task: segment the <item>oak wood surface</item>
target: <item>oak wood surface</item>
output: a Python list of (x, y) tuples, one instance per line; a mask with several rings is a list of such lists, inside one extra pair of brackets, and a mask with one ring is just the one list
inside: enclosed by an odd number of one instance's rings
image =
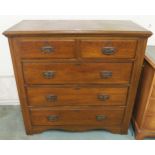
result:
[[(154, 70), (149, 66), (148, 62), (145, 62), (143, 70), (141, 75), (141, 79), (139, 85), (138, 92), (135, 103), (136, 102), (134, 110), (134, 115), (135, 119), (137, 122), (139, 126), (141, 126), (143, 122), (144, 114), (144, 113), (146, 109), (147, 108), (145, 108), (148, 103), (148, 99), (151, 94), (151, 90), (150, 88), (152, 87), (152, 83), (154, 76)], [(139, 111), (138, 113), (135, 111)]]
[[(151, 98), (151, 96), (148, 104), (148, 106), (147, 115), (155, 115), (155, 98)], [(154, 91), (153, 89), (152, 91)], [(154, 116), (154, 117), (155, 117), (155, 116)]]
[(155, 84), (153, 80), (153, 82), (152, 85), (153, 83), (151, 95), (150, 97), (153, 99), (155, 98)]
[(109, 34), (116, 35), (114, 34), (125, 35), (145, 36), (147, 36), (146, 37), (151, 35), (152, 33), (144, 28), (136, 24), (131, 21), (127, 21), (123, 20), (124, 21), (118, 20), (24, 20), (4, 32), (4, 34), (8, 36), (17, 35), (27, 35), (31, 34), (33, 35), (58, 34), (83, 34), (81, 33), (88, 34)]
[[(30, 106), (40, 106), (44, 107), (49, 106), (59, 106), (70, 105), (74, 106), (79, 105), (108, 105), (106, 106), (115, 105), (124, 105), (126, 104), (126, 100), (128, 88), (124, 87), (125, 88), (115, 88), (91, 87), (78, 87), (74, 86), (76, 87), (63, 88), (65, 87), (29, 87), (27, 88), (28, 102)], [(57, 98), (52, 100), (48, 99), (48, 96), (54, 96)]]
[(11, 38), (8, 39), (9, 43), (10, 51), (12, 58), (13, 65), (14, 71), (17, 87), (18, 92), (21, 105), (21, 109), (23, 117), (24, 124), (25, 126), (25, 130), (27, 134), (28, 134), (32, 132), (32, 127), (29, 113), (29, 109), (27, 108), (27, 104), (25, 88), (22, 86), (24, 86), (24, 82), (23, 75), (20, 73), (22, 73), (22, 69), (19, 56), (20, 55), (16, 54), (17, 49), (16, 42), (14, 39), (9, 39)]
[[(146, 51), (144, 64), (143, 71), (141, 75), (141, 79), (139, 85), (138, 92), (137, 94), (135, 107), (133, 115), (133, 121), (136, 133), (136, 139), (143, 139), (146, 137), (154, 137), (155, 135), (155, 113), (154, 115), (155, 109), (155, 88), (154, 90), (155, 82), (155, 72), (153, 64), (154, 62), (153, 63), (149, 57), (148, 59), (148, 51)], [(151, 48), (147, 48), (147, 50), (149, 49)]]
[[(92, 84), (93, 83), (121, 83), (128, 83), (130, 82), (130, 78), (132, 67), (132, 63), (24, 63), (23, 66), (23, 70), (24, 74), (25, 82), (29, 84), (61, 84), (88, 83)], [(52, 78), (45, 78), (43, 75), (44, 72), (47, 72), (50, 71), (54, 72), (54, 77)], [(102, 77), (102, 71), (104, 75), (104, 71), (111, 72), (112, 72), (112, 76), (107, 78)]]
[(64, 131), (76, 132), (78, 131), (79, 132), (95, 130), (104, 130), (109, 131), (114, 134), (120, 134), (121, 132), (121, 130), (120, 125), (115, 125), (111, 126), (105, 125), (99, 124), (101, 125), (56, 125), (50, 126), (52, 125), (48, 126), (33, 126), (31, 132), (29, 132), (29, 136), (30, 135), (42, 132), (48, 130), (53, 130), (51, 129), (56, 130), (62, 131), (66, 130)]
[[(81, 40), (81, 45), (80, 43), (81, 51), (81, 57), (88, 58), (121, 58), (134, 58), (135, 56), (136, 47), (137, 43), (137, 40), (120, 40), (116, 39), (118, 40)], [(114, 48), (114, 52), (113, 53), (108, 55), (104, 54), (102, 50), (105, 48)]]
[(147, 46), (145, 54), (145, 59), (154, 69), (155, 67), (155, 46), (149, 46), (151, 45)]
[[(16, 79), (25, 126), (27, 134), (32, 134), (51, 129), (56, 129), (74, 131), (82, 131), (94, 129), (104, 129), (116, 133), (126, 134), (127, 133), (131, 117), (135, 97), (141, 70), (147, 39), (152, 33), (149, 31), (129, 21), (23, 21), (12, 28), (4, 32), (4, 33), (9, 39), (10, 46)], [(41, 97), (51, 90), (58, 95), (58, 102), (59, 106), (42, 105), (45, 99)], [(96, 99), (96, 94), (99, 91), (109, 93), (111, 98), (104, 105)], [(52, 125), (47, 118), (48, 114), (61, 114), (62, 120), (54, 123), (61, 125)], [(53, 50), (52, 56), (43, 56), (40, 53), (40, 48), (45, 47), (43, 51), (49, 55), (49, 46), (55, 45), (55, 54)], [(101, 48), (106, 47), (110, 53), (112, 49), (116, 49), (114, 55), (103, 56), (101, 53)], [(96, 115), (104, 115), (105, 114), (108, 116), (104, 123), (99, 123), (96, 119)], [(109, 72), (107, 78), (103, 77), (103, 71)], [(48, 74), (53, 75), (52, 78), (47, 78)], [(89, 99), (87, 94), (92, 94)], [(52, 74), (46, 71), (54, 71)], [(40, 94), (38, 98), (36, 97), (37, 93)], [(60, 96), (62, 96), (61, 101), (59, 103)], [(94, 41), (90, 43), (86, 41)], [(70, 90), (75, 87), (77, 89)], [(101, 116), (100, 119), (105, 117)]]
[(148, 131), (152, 132), (150, 131), (154, 132), (155, 130), (155, 116), (150, 116), (146, 115), (144, 119), (144, 122), (142, 128), (146, 130), (150, 130)]
[[(20, 53), (21, 58), (55, 58), (74, 58), (75, 56), (75, 41), (73, 40), (55, 40), (51, 39), (47, 40), (41, 39), (27, 39), (29, 40), (25, 40), (19, 41)], [(43, 51), (43, 48), (51, 48), (51, 52), (50, 50), (49, 52)]]
[(132, 72), (131, 82), (132, 84), (130, 86), (129, 93), (127, 101), (127, 106), (126, 110), (123, 124), (122, 133), (125, 133), (129, 127), (128, 121), (129, 123), (132, 115), (132, 111), (134, 106), (134, 103), (136, 96), (137, 89), (140, 77), (140, 75), (142, 68), (143, 61), (145, 49), (146, 49), (147, 39), (141, 38), (139, 38), (138, 43), (136, 54), (136, 62), (135, 60)]
[[(46, 125), (44, 126), (53, 125), (86, 125), (84, 124), (91, 125), (113, 125), (117, 125), (121, 124), (122, 119), (124, 111), (125, 110), (121, 108), (119, 109), (112, 108), (108, 109), (103, 107), (99, 107), (95, 108), (96, 107), (91, 108), (77, 107), (70, 108), (66, 108), (60, 107), (62, 108), (55, 108), (49, 109), (51, 108), (45, 109), (31, 109), (32, 123), (32, 125)], [(49, 115), (50, 116), (57, 116), (57, 119), (55, 120), (48, 120)], [(102, 116), (104, 117), (103, 120), (97, 120), (97, 116)]]

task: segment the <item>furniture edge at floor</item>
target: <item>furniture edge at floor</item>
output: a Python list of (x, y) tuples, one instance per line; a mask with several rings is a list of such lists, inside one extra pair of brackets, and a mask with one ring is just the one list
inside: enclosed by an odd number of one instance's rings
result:
[(134, 128), (135, 138), (137, 140), (144, 140), (146, 138), (151, 138), (155, 137), (155, 132), (152, 131), (152, 132), (148, 130), (143, 129), (145, 130), (142, 129), (144, 128), (140, 128), (137, 122), (133, 116), (132, 118), (132, 124)]

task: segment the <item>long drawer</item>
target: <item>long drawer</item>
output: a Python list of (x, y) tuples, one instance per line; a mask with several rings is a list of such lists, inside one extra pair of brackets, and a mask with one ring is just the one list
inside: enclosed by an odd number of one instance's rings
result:
[(132, 67), (132, 63), (25, 63), (24, 62), (23, 67), (25, 82), (29, 84), (66, 84), (81, 83), (100, 84), (115, 83), (119, 84), (125, 83), (129, 83)]
[(21, 58), (48, 58), (52, 59), (57, 58), (74, 58), (75, 56), (75, 41), (73, 40), (66, 40), (46, 39), (48, 38), (44, 39), (43, 38), (41, 39), (32, 39), (22, 40), (18, 42), (20, 50), (19, 55), (20, 53)]
[(122, 40), (118, 39), (116, 40), (81, 40), (81, 45), (80, 43), (81, 51), (81, 56), (84, 58), (133, 58), (135, 57), (135, 53), (137, 44), (137, 40)]
[(91, 86), (93, 87), (86, 87), (78, 88), (74, 87), (68, 88), (69, 87), (64, 88), (62, 87), (58, 88), (54, 87), (29, 87), (27, 88), (28, 100), (29, 105), (34, 106), (54, 106), (73, 105), (120, 105), (125, 105), (127, 96), (128, 88), (107, 88), (95, 87)]
[(122, 108), (113, 108), (107, 109), (102, 107), (82, 108), (64, 108), (60, 107), (62, 108), (42, 109), (31, 109), (30, 112), (32, 125), (41, 125), (45, 126), (52, 125), (102, 125), (110, 125), (108, 126), (115, 125), (120, 125), (122, 121), (124, 112), (124, 109)]

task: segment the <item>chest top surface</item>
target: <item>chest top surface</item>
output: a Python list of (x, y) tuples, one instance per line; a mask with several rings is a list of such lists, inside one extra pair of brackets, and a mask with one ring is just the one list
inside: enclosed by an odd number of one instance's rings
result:
[(73, 33), (80, 34), (103, 34), (107, 35), (114, 34), (126, 35), (126, 34), (130, 35), (143, 36), (150, 36), (152, 33), (144, 28), (136, 24), (131, 21), (123, 20), (124, 21), (116, 20), (24, 20), (4, 32), (4, 35), (8, 36), (17, 35), (29, 35), (34, 34), (32, 35), (38, 34), (36, 35), (47, 34), (75, 34)]

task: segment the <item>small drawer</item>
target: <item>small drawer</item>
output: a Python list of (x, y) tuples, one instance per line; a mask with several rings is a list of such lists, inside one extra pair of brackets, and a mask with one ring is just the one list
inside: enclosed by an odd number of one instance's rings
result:
[(62, 108), (42, 109), (32, 109), (30, 110), (31, 118), (32, 125), (36, 126), (41, 125), (41, 126), (58, 125), (110, 125), (108, 126), (115, 125), (120, 125), (122, 121), (124, 112), (124, 109), (122, 108), (111, 108), (109, 109), (101, 107), (86, 108), (82, 107), (68, 108), (64, 108), (60, 107)]
[(135, 54), (137, 42), (136, 40), (82, 40), (81, 43), (81, 56), (84, 58), (134, 58), (135, 56)]
[(29, 40), (23, 40), (19, 41), (20, 52), (19, 52), (21, 57), (24, 58), (57, 58), (55, 59), (64, 58), (74, 58), (75, 56), (75, 41), (73, 40), (54, 40), (44, 39), (46, 40), (40, 39), (42, 40), (36, 39), (33, 39)]
[(57, 106), (72, 105), (72, 106), (83, 105), (125, 105), (126, 101), (127, 94), (128, 88), (99, 88), (95, 87), (84, 88), (86, 87), (78, 88), (67, 88), (69, 87), (64, 88), (60, 87), (61, 88), (49, 87), (28, 87), (27, 89), (28, 99), (29, 105), (34, 106)]
[(24, 75), (26, 83), (31, 84), (79, 84), (88, 83), (93, 84), (91, 83), (98, 84), (118, 83), (122, 84), (125, 83), (125, 84), (130, 82), (130, 76), (132, 68), (132, 63), (80, 63), (30, 63), (24, 63), (23, 66)]

